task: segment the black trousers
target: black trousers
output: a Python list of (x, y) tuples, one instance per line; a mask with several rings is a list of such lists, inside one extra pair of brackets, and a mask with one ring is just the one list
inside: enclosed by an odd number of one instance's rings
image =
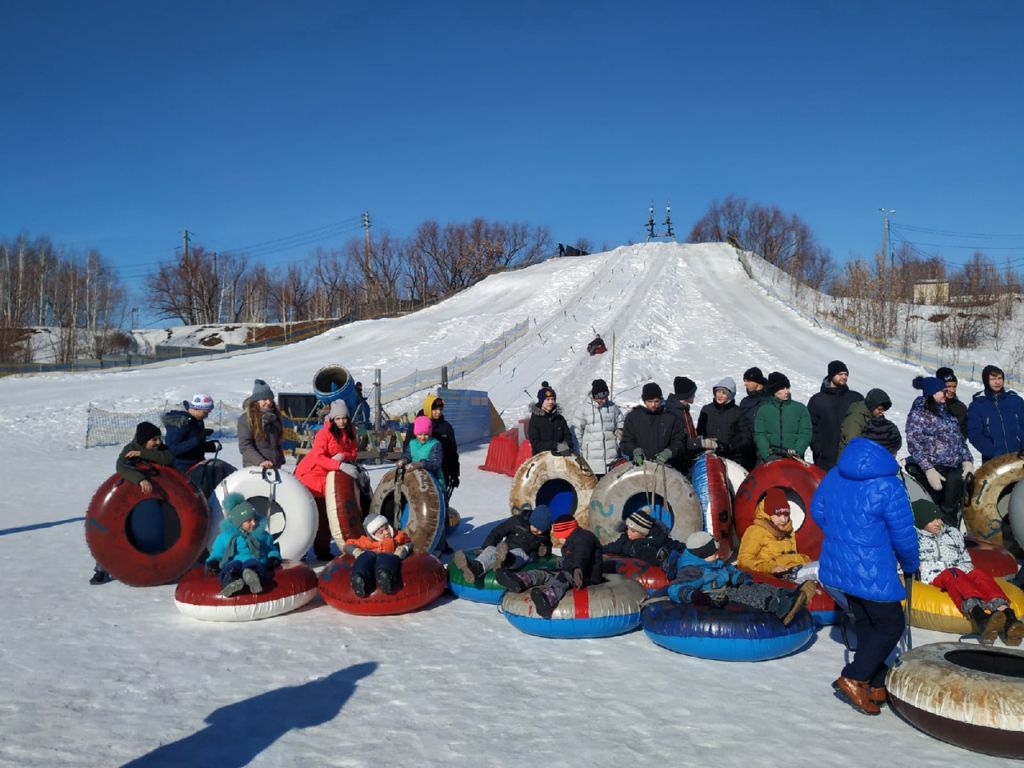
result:
[(889, 655), (897, 646), (905, 628), (904, 612), (900, 602), (881, 602), (868, 600), (847, 594), (847, 599), (855, 619), (854, 625), (857, 639), (857, 647), (852, 661), (842, 671), (843, 676), (853, 680), (866, 681), (873, 687), (883, 686), (887, 669), (885, 662)]

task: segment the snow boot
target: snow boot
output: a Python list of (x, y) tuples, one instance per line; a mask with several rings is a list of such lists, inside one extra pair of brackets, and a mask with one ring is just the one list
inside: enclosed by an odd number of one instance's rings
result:
[(979, 606), (970, 610), (970, 616), (977, 628), (980, 645), (993, 645), (996, 639), (1006, 624), (1006, 617), (1004, 611), (997, 611), (987, 612)]
[(394, 594), (397, 590), (396, 576), (391, 571), (380, 571), (376, 576), (378, 586), (381, 592), (387, 595)]
[(113, 577), (105, 570), (97, 568), (88, 582), (92, 585), (100, 585), (108, 583), (113, 580)]
[(252, 594), (259, 594), (264, 590), (258, 574), (252, 569), (247, 568), (242, 571), (242, 579)]
[(245, 582), (240, 578), (230, 581), (223, 585), (220, 591), (220, 595), (223, 597), (230, 597), (241, 591), (245, 587)]
[(1024, 622), (1020, 621), (1011, 608), (1008, 608), (1002, 612), (1005, 616), (1005, 624), (1003, 632), (1003, 637), (1004, 641), (1007, 646), (1020, 646), (1024, 637)]
[(509, 549), (507, 542), (501, 540), (496, 547), (496, 553), (495, 570), (504, 568), (508, 565)]
[(535, 607), (537, 614), (544, 619), (550, 619), (558, 602), (555, 598), (553, 589), (541, 587), (536, 587), (531, 590), (530, 597)]
[(879, 715), (881, 710), (877, 703), (872, 700), (867, 682), (854, 680), (844, 677), (840, 677), (832, 683), (832, 687), (840, 698), (846, 701), (855, 709), (867, 715)]
[(782, 591), (776, 596), (770, 600), (768, 610), (781, 620), (784, 625), (788, 626), (794, 619), (798, 613), (807, 603), (810, 598), (816, 591), (817, 583), (813, 581), (809, 581), (796, 588)]
[(461, 573), (466, 583), (473, 583), (483, 572), (482, 565), (476, 560), (468, 557), (464, 551), (458, 550), (454, 555), (452, 562)]
[(364, 599), (369, 596), (369, 591), (365, 579), (362, 575), (355, 574), (351, 576), (350, 583), (353, 593), (359, 598)]
[(884, 686), (869, 686), (869, 694), (871, 701), (880, 706), (888, 702), (888, 698), (887, 690)]
[(504, 569), (497, 569), (495, 572), (495, 581), (508, 591), (515, 593), (522, 593), (528, 586), (521, 575), (517, 572)]

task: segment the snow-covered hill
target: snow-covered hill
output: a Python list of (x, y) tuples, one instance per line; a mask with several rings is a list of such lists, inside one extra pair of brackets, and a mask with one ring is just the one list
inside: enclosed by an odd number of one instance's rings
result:
[[(895, 402), (891, 416), (902, 428), (916, 371), (816, 328), (752, 283), (727, 245), (646, 244), (581, 258), (559, 259), (491, 278), (438, 305), (403, 318), (357, 323), (286, 348), (123, 372), (13, 377), (0, 380), (0, 429), (3, 433), (4, 494), (0, 507), (0, 564), (3, 574), (0, 712), (0, 766), (116, 766), (138, 758), (140, 765), (244, 765), (278, 766), (449, 765), (841, 765), (851, 760), (924, 766), (996, 765), (998, 761), (956, 749), (917, 732), (888, 712), (868, 719), (833, 698), (829, 684), (844, 663), (844, 647), (825, 629), (803, 653), (769, 663), (733, 664), (696, 660), (656, 648), (639, 632), (607, 640), (555, 641), (523, 636), (490, 607), (449, 599), (416, 614), (375, 619), (346, 616), (317, 601), (297, 614), (241, 625), (201, 624), (176, 612), (172, 586), (143, 589), (87, 584), (92, 563), (82, 535), (82, 516), (93, 491), (112, 471), (117, 448), (81, 449), (87, 402), (129, 412), (208, 390), (218, 399), (241, 401), (259, 376), (278, 390), (308, 390), (315, 371), (339, 362), (366, 382), (379, 367), (386, 382), (467, 354), (528, 317), (531, 329), (499, 358), (451, 385), (486, 389), (508, 423), (524, 414), (542, 380), (552, 383), (564, 407), (574, 408), (597, 376), (610, 380), (619, 403), (636, 403), (642, 383), (654, 379), (670, 392), (673, 376), (688, 375), (699, 383), (698, 405), (711, 399), (710, 387), (726, 374), (738, 382), (749, 365), (788, 373), (799, 401), (816, 392), (831, 358), (847, 362), (853, 389), (884, 388)], [(451, 540), (455, 547), (478, 545), (489, 527), (506, 514), (510, 478), (478, 471), (485, 448), (463, 455), (463, 480), (453, 500), (465, 520)], [(616, 352), (591, 358), (584, 348), (597, 331)], [(950, 637), (916, 629), (917, 644)], [(228, 445), (226, 458), (237, 460), (236, 446)], [(168, 763), (154, 763), (159, 746)]]

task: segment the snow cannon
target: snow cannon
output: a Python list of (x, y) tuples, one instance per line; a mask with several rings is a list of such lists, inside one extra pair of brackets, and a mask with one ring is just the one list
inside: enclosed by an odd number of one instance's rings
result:
[(353, 377), (345, 368), (339, 365), (331, 365), (321, 368), (315, 375), (313, 381), (314, 394), (320, 403), (327, 405), (336, 400), (340, 399), (344, 401), (348, 407), (350, 413), (354, 413), (357, 403), (357, 394)]

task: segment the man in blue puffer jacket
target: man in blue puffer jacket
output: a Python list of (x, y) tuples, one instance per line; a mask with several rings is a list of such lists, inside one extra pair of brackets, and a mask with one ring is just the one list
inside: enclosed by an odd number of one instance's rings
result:
[(1015, 453), (1024, 449), (1024, 400), (1014, 391), (1005, 389), (1003, 371), (994, 365), (988, 365), (982, 370), (983, 391), (975, 394), (967, 410), (967, 429), (970, 442), (982, 455), (983, 462), (1007, 453)]
[(165, 430), (164, 441), (167, 447), (175, 456), (174, 467), (184, 473), (195, 464), (204, 460), (205, 453), (219, 450), (219, 442), (208, 439), (210, 431), (205, 428), (204, 421), (212, 411), (215, 404), (213, 398), (207, 394), (195, 394), (190, 402), (182, 402), (183, 410), (173, 410), (163, 415), (162, 420)]
[(858, 648), (852, 660), (833, 684), (833, 688), (855, 708), (866, 714), (878, 714), (886, 696), (884, 685), (887, 658), (899, 641), (904, 630), (904, 617), (900, 601), (904, 596), (904, 588), (897, 570), (897, 563), (907, 575), (919, 569), (917, 539), (911, 507), (904, 485), (897, 476), (898, 464), (885, 448), (865, 438), (856, 438), (849, 442), (838, 463), (823, 479), (812, 500), (811, 515), (824, 532), (818, 579), (821, 583), (845, 594), (854, 617)]

